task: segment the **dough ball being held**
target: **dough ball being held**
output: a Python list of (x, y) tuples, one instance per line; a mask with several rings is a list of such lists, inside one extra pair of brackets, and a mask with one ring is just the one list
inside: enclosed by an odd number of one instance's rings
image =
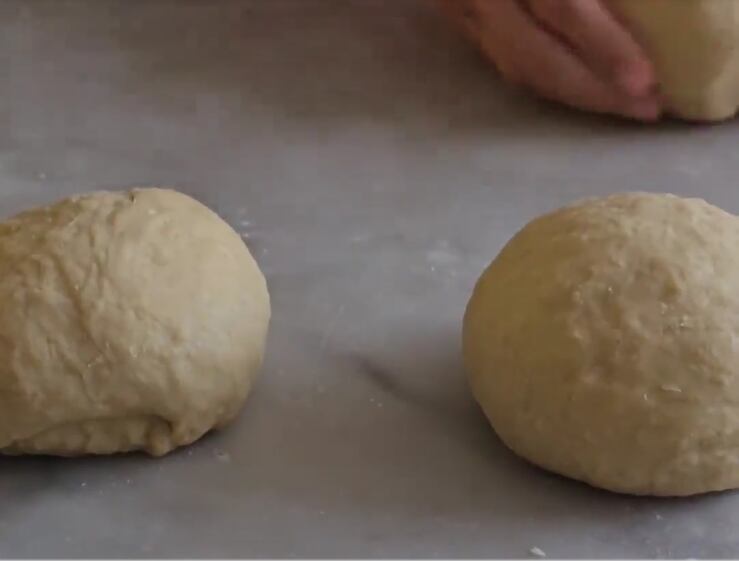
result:
[(739, 0), (612, 0), (613, 7), (624, 19), (653, 59), (662, 91), (673, 113), (688, 120), (717, 121), (733, 117), (739, 107)]
[(635, 494), (670, 496), (695, 494), (739, 487), (739, 219), (701, 200), (665, 195), (636, 193), (580, 202), (531, 221), (505, 247), (477, 282), (465, 315), (463, 337), (464, 357), (473, 393), (501, 439), (517, 454), (544, 468), (613, 491)]
[(209, 209), (184, 194), (165, 189), (138, 189), (127, 192), (101, 192), (69, 198), (47, 207), (25, 212), (0, 225), (0, 453), (61, 455), (104, 454), (140, 450), (159, 456), (196, 440), (211, 429), (222, 427), (237, 416), (262, 361), (271, 310), (265, 279), (238, 234)]

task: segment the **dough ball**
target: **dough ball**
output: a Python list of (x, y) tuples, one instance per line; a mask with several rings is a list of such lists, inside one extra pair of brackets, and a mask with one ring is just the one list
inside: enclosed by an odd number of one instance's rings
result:
[(739, 0), (615, 0), (614, 4), (654, 61), (662, 91), (675, 114), (690, 120), (715, 121), (732, 117), (739, 107)]
[(266, 281), (237, 233), (205, 206), (174, 190), (138, 189), (128, 192), (102, 192), (69, 198), (50, 206), (26, 212), (0, 224), (0, 451), (7, 454), (103, 454), (139, 450), (158, 456), (192, 442), (211, 429), (223, 426), (235, 417), (246, 397), (262, 360), (270, 313)]
[(739, 487), (739, 219), (701, 200), (654, 194), (627, 194), (580, 202), (532, 221), (511, 240), (479, 279), (466, 311), (463, 334), (464, 357), (473, 393), (502, 440), (517, 454), (546, 469), (616, 492), (651, 495), (687, 495)]

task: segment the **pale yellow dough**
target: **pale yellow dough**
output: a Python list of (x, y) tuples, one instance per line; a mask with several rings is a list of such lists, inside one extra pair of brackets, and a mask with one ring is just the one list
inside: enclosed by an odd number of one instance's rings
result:
[(102, 454), (139, 450), (158, 456), (192, 442), (214, 427), (221, 427), (234, 418), (246, 398), (262, 359), (271, 310), (265, 279), (238, 234), (209, 209), (184, 194), (162, 189), (140, 189), (127, 192), (102, 192), (69, 198), (50, 206), (26, 212), (0, 224), (0, 452), (65, 455)]
[(617, 492), (652, 495), (687, 495), (739, 487), (739, 219), (701, 200), (654, 194), (626, 194), (581, 202), (533, 220), (509, 242), (478, 281), (465, 314), (463, 335), (464, 357), (473, 393), (502, 440), (515, 452), (541, 467)]
[(661, 89), (673, 113), (686, 119), (702, 121), (718, 121), (732, 117), (739, 107), (739, 0), (609, 0), (619, 14), (624, 18), (655, 63)]

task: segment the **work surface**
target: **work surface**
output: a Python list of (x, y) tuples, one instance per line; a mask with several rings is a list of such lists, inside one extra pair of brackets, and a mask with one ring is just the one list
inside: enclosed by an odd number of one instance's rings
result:
[(161, 460), (135, 455), (96, 459), (0, 459), (0, 556), (446, 556), (528, 556), (535, 546), (551, 557), (722, 557), (739, 555), (739, 495), (730, 493), (683, 500), (636, 499), (600, 492), (529, 467), (506, 452), (472, 401), (465, 386), (460, 355), (460, 319), (475, 279), (508, 238), (532, 216), (580, 197), (622, 190), (654, 190), (699, 195), (733, 212), (739, 211), (739, 122), (710, 128), (672, 124), (651, 128), (576, 114), (506, 91), (477, 56), (438, 19), (425, 0), (104, 1), (4, 0), (0, 5), (0, 213), (4, 215), (78, 191), (138, 185), (174, 185), (209, 204), (243, 234), (269, 280), (274, 312), (267, 359), (260, 380), (235, 426)]

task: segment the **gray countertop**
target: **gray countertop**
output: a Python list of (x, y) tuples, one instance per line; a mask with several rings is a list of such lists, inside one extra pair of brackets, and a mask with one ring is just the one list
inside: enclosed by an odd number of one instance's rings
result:
[(211, 205), (244, 234), (270, 282), (274, 313), (267, 360), (259, 382), (236, 425), (159, 461), (136, 455), (94, 459), (0, 459), (0, 556), (395, 556), (529, 556), (535, 546), (551, 557), (723, 557), (739, 555), (739, 496), (730, 493), (683, 500), (636, 499), (600, 492), (529, 467), (504, 450), (468, 395), (460, 361), (460, 319), (475, 278), (515, 230), (534, 215), (582, 196), (643, 189), (700, 195), (729, 210), (739, 212), (739, 124), (699, 127), (674, 124), (646, 127), (572, 113), (505, 90), (478, 57), (438, 19), (425, 0), (80, 1), (4, 0), (0, 5), (0, 215), (80, 191), (137, 185), (174, 185)]

